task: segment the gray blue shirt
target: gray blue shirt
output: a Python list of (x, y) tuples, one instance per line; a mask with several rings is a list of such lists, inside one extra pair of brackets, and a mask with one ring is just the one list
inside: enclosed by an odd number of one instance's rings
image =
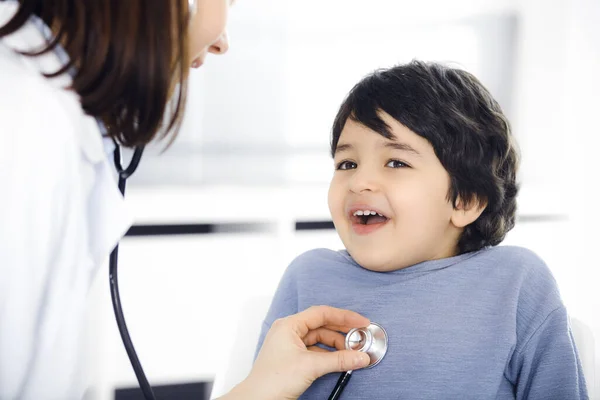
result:
[[(284, 274), (263, 325), (258, 347), (262, 345), (266, 333), (275, 319), (296, 313), (314, 305), (329, 305), (359, 312), (385, 328), (390, 339), (386, 357), (374, 368), (355, 371), (342, 397), (349, 399), (543, 399), (575, 400), (588, 398), (581, 366), (569, 325), (567, 312), (561, 300), (555, 280), (544, 262), (531, 251), (518, 247), (498, 246), (439, 260), (428, 261), (400, 270), (382, 273), (370, 271), (357, 264), (347, 252), (318, 249), (304, 253), (295, 259)], [(300, 399), (327, 399), (340, 374), (331, 374), (317, 380)]]

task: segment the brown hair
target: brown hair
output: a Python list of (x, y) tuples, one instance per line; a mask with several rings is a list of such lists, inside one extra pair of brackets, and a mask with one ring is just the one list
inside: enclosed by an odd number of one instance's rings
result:
[(69, 62), (57, 71), (44, 76), (51, 78), (62, 74), (74, 67), (75, 71), (71, 89), (79, 94), (82, 107), (86, 114), (100, 119), (106, 125), (109, 136), (122, 145), (130, 147), (149, 143), (156, 137), (164, 138), (171, 133), (173, 140), (179, 128), (186, 99), (187, 87), (186, 80), (189, 61), (187, 32), (190, 19), (187, 0), (174, 1), (114, 0), (98, 1), (76, 0), (19, 0), (20, 8), (13, 18), (0, 29), (0, 38), (18, 30), (34, 15), (40, 17), (54, 32), (56, 38), (44, 48), (22, 54), (30, 56), (40, 55), (53, 50), (59, 44), (63, 46), (70, 58)]

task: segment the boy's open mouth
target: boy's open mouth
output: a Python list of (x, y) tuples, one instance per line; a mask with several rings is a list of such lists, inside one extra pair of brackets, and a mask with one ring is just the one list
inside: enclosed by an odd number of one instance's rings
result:
[(351, 220), (353, 224), (369, 225), (376, 224), (381, 224), (386, 222), (390, 219), (384, 215), (375, 211), (369, 210), (356, 210), (351, 215)]

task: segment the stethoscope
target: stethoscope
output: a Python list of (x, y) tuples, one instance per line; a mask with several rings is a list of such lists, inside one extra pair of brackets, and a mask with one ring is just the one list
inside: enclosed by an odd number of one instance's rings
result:
[[(345, 349), (363, 352), (368, 354), (370, 359), (369, 365), (365, 368), (371, 368), (379, 364), (386, 354), (388, 347), (388, 336), (384, 328), (379, 324), (371, 322), (369, 326), (365, 328), (355, 328), (349, 331), (345, 338)], [(352, 376), (353, 371), (351, 370), (342, 373), (328, 399), (329, 400), (336, 400), (340, 398), (342, 393)]]
[[(118, 255), (119, 243), (117, 243), (109, 258), (109, 276), (112, 304), (118, 328), (126, 351), (144, 396), (146, 400), (156, 400), (155, 396), (144, 372), (130, 337), (122, 309), (119, 292), (117, 268), (118, 268)], [(136, 170), (141, 159), (144, 150), (143, 146), (136, 147), (129, 165), (125, 168), (122, 167), (121, 154), (121, 149), (119, 145), (115, 143), (115, 149), (113, 155), (113, 160), (118, 176), (118, 187), (123, 197), (125, 197), (126, 181)]]
[[(119, 242), (110, 254), (109, 263), (109, 276), (112, 304), (118, 328), (129, 359), (134, 371), (140, 387), (146, 400), (157, 400), (144, 372), (132, 342), (125, 320), (120, 299), (118, 283), (118, 276), (117, 272), (118, 264), (118, 256)], [(123, 197), (125, 197), (126, 181), (136, 170), (141, 159), (144, 150), (144, 146), (140, 146), (136, 147), (129, 165), (123, 169), (121, 158), (121, 147), (115, 142), (115, 149), (113, 155), (113, 160), (118, 176), (118, 187)], [(191, 20), (197, 9), (197, 0), (188, 0), (188, 8)], [(101, 123), (99, 123), (101, 131), (104, 131)]]
[[(119, 243), (110, 254), (109, 265), (109, 275), (112, 303), (117, 324), (125, 348), (141, 389), (146, 400), (157, 400), (148, 381), (131, 340), (125, 320), (120, 300), (117, 271), (118, 265), (118, 255)], [(387, 352), (388, 346), (388, 336), (385, 330), (381, 325), (372, 322), (367, 328), (354, 328), (347, 333), (345, 339), (345, 349), (367, 353), (371, 359), (367, 368), (371, 368), (379, 364)], [(137, 169), (144, 150), (143, 146), (136, 147), (129, 165), (124, 169), (122, 165), (120, 145), (116, 145), (113, 156), (114, 165), (118, 174), (118, 186), (121, 193), (125, 198), (126, 181)], [(338, 400), (354, 372), (350, 370), (342, 373), (328, 399), (328, 400)]]

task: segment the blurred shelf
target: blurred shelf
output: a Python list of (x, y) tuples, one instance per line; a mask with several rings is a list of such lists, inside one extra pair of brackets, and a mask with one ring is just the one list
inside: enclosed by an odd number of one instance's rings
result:
[[(327, 221), (331, 219), (327, 204), (328, 185), (261, 186), (251, 185), (211, 185), (194, 187), (180, 186), (164, 186), (132, 187), (127, 194), (127, 203), (135, 218), (135, 225), (220, 224), (294, 224), (298, 222)], [(538, 221), (562, 219), (568, 218), (566, 202), (555, 187), (524, 185), (519, 196), (518, 216), (521, 221)]]

